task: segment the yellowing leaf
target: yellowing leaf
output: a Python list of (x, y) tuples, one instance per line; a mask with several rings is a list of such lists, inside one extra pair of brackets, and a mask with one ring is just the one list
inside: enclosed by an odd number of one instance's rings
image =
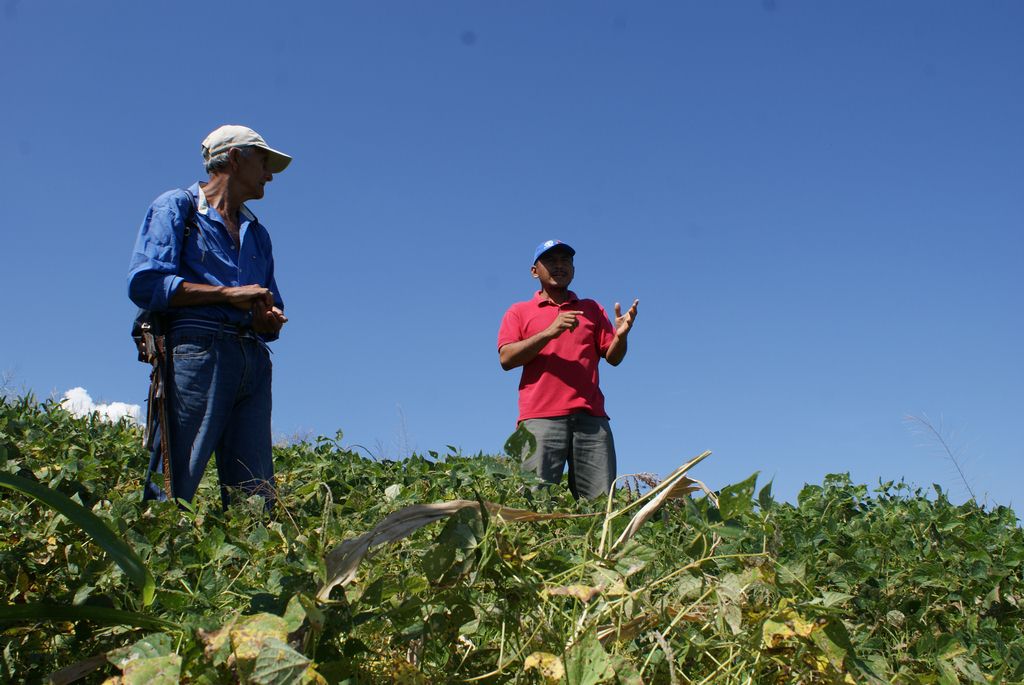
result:
[(536, 670), (543, 679), (547, 685), (554, 685), (561, 682), (565, 675), (564, 665), (558, 656), (545, 652), (534, 652), (524, 660), (523, 671)]
[(554, 587), (543, 590), (545, 594), (551, 596), (570, 596), (575, 598), (584, 603), (588, 603), (596, 596), (602, 592), (602, 586), (594, 587), (577, 584), (572, 585)]
[(121, 682), (125, 685), (175, 685), (180, 682), (182, 659), (177, 653), (165, 656), (140, 659), (130, 662), (124, 667)]
[(769, 648), (778, 647), (784, 640), (794, 637), (808, 637), (822, 626), (801, 616), (792, 608), (787, 607), (771, 618), (767, 619), (763, 625), (763, 644)]
[(287, 623), (283, 618), (265, 613), (254, 615), (241, 620), (230, 630), (230, 637), (237, 668), (242, 682), (254, 685), (276, 685), (284, 683), (309, 684), (321, 684), (326, 682), (314, 669), (310, 660), (287, 645)]

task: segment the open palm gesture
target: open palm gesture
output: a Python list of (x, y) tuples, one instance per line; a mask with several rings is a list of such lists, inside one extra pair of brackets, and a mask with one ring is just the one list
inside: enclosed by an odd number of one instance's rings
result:
[(631, 307), (622, 315), (620, 303), (616, 302), (614, 306), (616, 335), (623, 336), (629, 332), (637, 315), (639, 299), (635, 299)]

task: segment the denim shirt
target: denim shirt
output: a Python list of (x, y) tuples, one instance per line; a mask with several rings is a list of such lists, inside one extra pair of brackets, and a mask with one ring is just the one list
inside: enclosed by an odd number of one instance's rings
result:
[[(167, 191), (153, 202), (141, 226), (131, 260), (128, 281), (129, 298), (139, 307), (159, 312), (169, 312), (172, 320), (178, 318), (202, 319), (245, 327), (251, 324), (251, 313), (228, 305), (208, 305), (171, 308), (169, 303), (182, 282), (220, 286), (261, 285), (271, 290), (276, 306), (284, 307), (275, 279), (271, 240), (267, 231), (245, 205), (240, 206), (240, 249), (236, 248), (217, 211), (208, 205), (205, 195), (197, 182), (187, 190)], [(185, 239), (185, 220), (192, 209), (186, 191), (195, 198), (197, 232), (194, 228)], [(277, 336), (263, 336), (269, 340)]]

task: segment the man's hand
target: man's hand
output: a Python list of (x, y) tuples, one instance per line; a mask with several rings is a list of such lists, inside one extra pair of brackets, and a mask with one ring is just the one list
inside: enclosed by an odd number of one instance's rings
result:
[(581, 311), (567, 310), (560, 312), (552, 323), (545, 329), (524, 340), (506, 344), (499, 349), (499, 360), (503, 370), (510, 370), (526, 364), (533, 360), (550, 341), (558, 337), (567, 330), (574, 330), (578, 325), (578, 317), (584, 313)]
[(561, 311), (545, 332), (550, 339), (558, 338), (565, 330), (574, 330), (578, 324), (578, 317), (584, 313), (581, 311), (570, 311)]
[(616, 302), (614, 306), (615, 320), (615, 336), (605, 354), (605, 358), (611, 365), (616, 366), (623, 360), (627, 350), (627, 337), (636, 317), (639, 300), (635, 299), (628, 311), (622, 315), (620, 304)]
[(224, 288), (224, 295), (227, 303), (236, 308), (243, 310), (253, 309), (255, 315), (255, 308), (261, 305), (266, 311), (274, 307), (273, 296), (270, 290), (257, 284)]
[(252, 327), (256, 332), (262, 334), (277, 335), (288, 319), (278, 307), (272, 305), (269, 309), (260, 302), (253, 305), (251, 312), (253, 316)]
[(630, 330), (637, 315), (637, 311), (639, 300), (635, 299), (631, 306), (624, 316), (621, 312), (621, 306), (617, 301), (614, 306), (615, 318), (615, 328), (617, 336), (625, 336)]

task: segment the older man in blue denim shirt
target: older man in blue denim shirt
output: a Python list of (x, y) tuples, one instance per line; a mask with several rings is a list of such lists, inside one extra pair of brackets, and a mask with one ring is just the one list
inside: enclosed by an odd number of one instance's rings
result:
[[(264, 196), (264, 186), (287, 167), (292, 158), (272, 148), (252, 129), (234, 125), (217, 128), (203, 141), (202, 149), (209, 180), (185, 190), (167, 191), (153, 202), (142, 224), (133, 253), (128, 280), (130, 299), (141, 308), (163, 313), (167, 322), (167, 410), (173, 497), (191, 501), (211, 456), (215, 452), (223, 505), (229, 505), (231, 490), (262, 494), (270, 503), (275, 499), (271, 442), (271, 364), (267, 342), (277, 339), (286, 318), (276, 282), (270, 235), (244, 203)], [(167, 497), (147, 479), (146, 499)], [(155, 459), (149, 470), (159, 468)]]

